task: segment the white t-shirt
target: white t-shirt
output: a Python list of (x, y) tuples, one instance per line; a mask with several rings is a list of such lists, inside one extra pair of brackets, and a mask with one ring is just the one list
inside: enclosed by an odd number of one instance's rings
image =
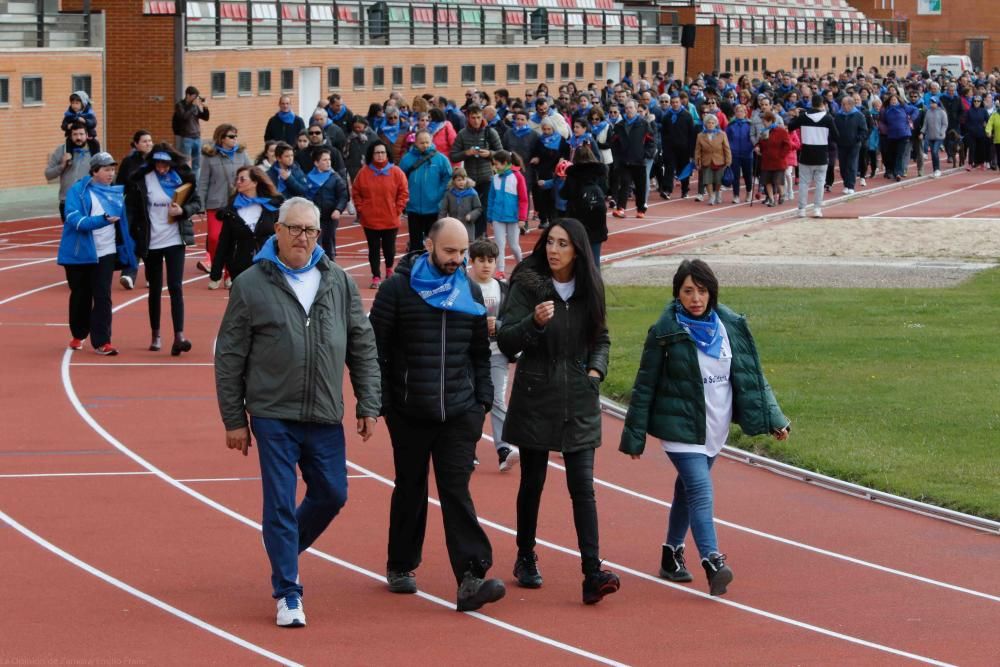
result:
[(150, 227), (150, 235), (149, 250), (156, 250), (183, 244), (178, 224), (172, 222), (169, 216), (169, 207), (173, 199), (168, 196), (160, 185), (155, 171), (150, 171), (145, 178), (148, 195)]
[(575, 277), (567, 282), (560, 282), (553, 279), (553, 284), (556, 291), (563, 301), (567, 301), (571, 298), (575, 291)]
[(732, 416), (733, 393), (730, 378), (732, 355), (728, 333), (720, 320), (719, 324), (723, 338), (720, 359), (715, 359), (698, 349), (697, 355), (703, 381), (706, 411), (706, 441), (704, 446), (666, 441), (661, 441), (664, 451), (674, 453), (700, 453), (712, 457), (716, 456), (725, 444), (728, 437)]
[(321, 273), (319, 269), (315, 267), (303, 273), (293, 276), (283, 273), (286, 281), (293, 291), (306, 313), (309, 313), (319, 288), (321, 280)]
[[(110, 224), (103, 227), (93, 230), (92, 234), (95, 245), (98, 258), (117, 253), (116, 244), (116, 224)], [(96, 195), (91, 192), (91, 216), (103, 216), (106, 212)]]
[[(482, 293), (487, 312), (487, 316), (497, 318), (502, 294), (499, 282), (492, 278), (486, 283), (482, 283), (477, 280), (474, 281), (479, 287)], [(495, 340), (492, 340), (490, 344), (491, 353), (495, 354), (499, 353), (499, 347)]]
[(250, 205), (239, 209), (238, 214), (246, 226), (251, 232), (255, 231), (256, 226), (260, 219), (263, 209), (261, 205), (257, 204), (252, 204)]

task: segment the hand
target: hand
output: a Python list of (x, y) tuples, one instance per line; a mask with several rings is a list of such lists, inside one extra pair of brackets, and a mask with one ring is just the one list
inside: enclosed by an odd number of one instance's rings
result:
[(496, 317), (491, 316), (487, 317), (488, 330), (488, 334), (492, 337), (496, 335)]
[(279, 172), (280, 178), (282, 180), (286, 180), (289, 178), (290, 174), (290, 170), (286, 168), (282, 168)]
[(540, 187), (544, 187), (545, 183), (545, 181), (540, 179), (540, 180), (537, 181), (537, 186)]
[(334, 220), (339, 221), (341, 216), (341, 212), (338, 210), (333, 210), (331, 214), (331, 219)]
[(483, 158), (487, 158), (491, 156), (491, 151), (487, 149), (480, 149), (479, 152), (479, 156)]
[(377, 419), (373, 417), (365, 417), (357, 419), (357, 432), (362, 438), (363, 442), (366, 442), (374, 434), (374, 427), (377, 422)]
[(470, 156), (475, 156), (478, 154), (479, 150), (475, 148), (470, 148), (465, 151), (465, 155)]
[(72, 161), (72, 153), (64, 153), (62, 157), (61, 163), (63, 168), (67, 167)]
[(533, 319), (539, 327), (543, 327), (554, 317), (555, 307), (554, 301), (549, 300), (540, 303), (535, 307)]
[(181, 206), (174, 202), (171, 202), (169, 209), (169, 215), (174, 217), (178, 217), (183, 215), (183, 210)]
[(789, 436), (789, 427), (787, 426), (783, 428), (774, 432), (773, 435), (776, 440), (781, 441), (786, 440)]
[(106, 218), (110, 224), (115, 224), (120, 221), (120, 217), (118, 216), (109, 216)]
[(588, 376), (600, 380), (601, 376), (599, 372), (597, 370), (593, 369), (589, 369), (588, 374)]
[(237, 429), (226, 431), (226, 443), (228, 448), (242, 451), (244, 456), (248, 456), (248, 451), (251, 446), (251, 439), (249, 427), (245, 426)]
[(539, 163), (540, 161), (538, 157), (533, 157), (529, 162), (529, 164), (534, 165), (540, 164)]

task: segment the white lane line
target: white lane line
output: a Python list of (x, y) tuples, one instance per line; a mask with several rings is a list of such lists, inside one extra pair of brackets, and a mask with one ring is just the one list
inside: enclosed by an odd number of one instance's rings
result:
[(75, 362), (70, 364), (72, 366), (92, 367), (94, 366), (106, 368), (115, 367), (211, 367), (215, 365), (210, 362), (200, 363), (202, 362), (180, 362), (176, 363), (162, 362), (137, 362), (133, 363), (115, 362), (104, 363), (88, 362)]
[(8, 297), (0, 301), (0, 306), (27, 296), (29, 296), (44, 290), (66, 284), (65, 280), (64, 280), (46, 285)]
[(11, 231), (5, 232), (0, 233), (0, 237), (4, 237), (9, 236), (56, 229), (62, 229), (64, 225), (60, 224), (61, 225), (56, 225), (43, 227), (24, 230)]
[[(80, 401), (71, 380), (69, 362), (71, 351), (65, 350), (61, 365), (61, 377), (64, 390), (77, 413), (95, 432), (116, 449), (166, 483), (196, 500), (237, 521), (256, 530), (261, 531), (260, 524), (193, 489), (159, 469), (116, 439), (93, 418)], [(623, 663), (505, 622), (478, 612), (464, 612), (469, 616), (532, 640), (598, 663), (617, 666)], [(310, 547), (308, 553), (356, 573), (386, 584), (385, 576)], [(451, 609), (455, 609), (455, 603), (419, 590), (417, 596), (438, 605)], [(377, 478), (367, 471), (359, 470), (364, 474)], [(122, 309), (127, 303), (117, 307)]]
[[(908, 221), (930, 221), (939, 222), (944, 218), (936, 217), (904, 216), (860, 216), (857, 220), (869, 220)], [(963, 221), (986, 222), (996, 223), (997, 218), (962, 218)], [(991, 205), (1000, 204), (999, 202)]]
[[(1000, 205), (1000, 201), (995, 201), (980, 207), (950, 216), (950, 218), (959, 218), (964, 215), (975, 213), (979, 211)], [(967, 217), (962, 219), (968, 219)], [(996, 220), (994, 219), (988, 219), (991, 220)]]
[(56, 257), (52, 257), (43, 259), (20, 263), (0, 268), (0, 272), (36, 265), (46, 263), (56, 262), (57, 258)]
[(923, 199), (911, 201), (903, 205), (884, 210), (870, 215), (869, 217), (875, 217), (907, 208), (916, 206), (945, 197), (950, 196), (963, 191), (975, 188), (1000, 180), (1000, 176), (972, 184), (968, 186)]
[[(83, 472), (61, 473), (18, 473), (0, 474), (0, 479), (37, 479), (60, 478), (118, 477), (141, 476), (153, 476), (153, 472), (145, 471), (112, 471), (110, 472)], [(258, 481), (262, 478), (255, 477), (194, 478), (178, 479), (179, 482), (190, 483), (204, 483), (246, 481)], [(365, 474), (358, 474), (346, 476), (350, 479), (360, 479), (371, 478)]]
[(300, 664), (241, 638), (146, 593), (103, 571), (81, 560), (35, 533), (11, 517), (0, 509), (0, 520), (43, 548), (77, 567), (111, 585), (133, 596), (182, 620), (249, 651), (280, 664), (292, 667), (301, 667)]
[(0, 245), (0, 251), (4, 251), (27, 248), (45, 246), (49, 246), (60, 243), (60, 239), (55, 239), (41, 242), (29, 243), (22, 243), (6, 244)]

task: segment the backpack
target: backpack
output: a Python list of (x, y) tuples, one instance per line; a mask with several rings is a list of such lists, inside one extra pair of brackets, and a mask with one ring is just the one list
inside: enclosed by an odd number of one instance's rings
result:
[(605, 194), (596, 182), (590, 182), (583, 187), (580, 196), (581, 207), (587, 213), (606, 212)]

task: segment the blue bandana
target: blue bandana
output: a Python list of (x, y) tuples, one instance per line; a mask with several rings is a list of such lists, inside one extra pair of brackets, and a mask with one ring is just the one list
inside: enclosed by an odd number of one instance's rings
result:
[(166, 195), (172, 199), (177, 188), (183, 181), (173, 168), (164, 175), (160, 175), (160, 173), (154, 170), (160, 186)]
[[(543, 119), (543, 117), (539, 115), (540, 114), (536, 112), (531, 115), (530, 120), (536, 124), (540, 124)], [(552, 111), (550, 110), (546, 112), (546, 117), (552, 116)]]
[(390, 162), (380, 169), (373, 164), (368, 165), (369, 169), (377, 176), (389, 176), (393, 164)]
[(308, 196), (311, 200), (322, 186), (323, 187), (333, 174), (332, 170), (324, 172), (320, 172), (315, 166), (307, 175)]
[(640, 120), (640, 116), (637, 114), (629, 119), (626, 115), (625, 120), (625, 121), (628, 126), (632, 126), (633, 125), (639, 120)]
[(716, 128), (711, 130), (707, 129), (707, 128), (703, 130), (703, 133), (711, 136), (712, 135), (718, 134), (720, 131), (717, 126)]
[(230, 160), (234, 160), (237, 152), (239, 148), (239, 144), (237, 142), (232, 149), (227, 149), (222, 146), (218, 144), (215, 144), (215, 149), (221, 154), (227, 156)]
[(558, 133), (554, 132), (550, 135), (541, 135), (541, 142), (546, 149), (553, 150), (557, 150), (559, 149), (562, 138)]
[(676, 320), (693, 339), (698, 350), (715, 359), (720, 359), (723, 339), (722, 330), (718, 316), (714, 310), (710, 311), (708, 319), (704, 320), (693, 319), (684, 315), (679, 307), (676, 313)]
[(237, 209), (241, 209), (252, 205), (257, 204), (269, 211), (275, 212), (279, 209), (271, 204), (271, 199), (264, 197), (248, 197), (240, 193), (234, 198), (233, 207)]
[(451, 187), (450, 191), (456, 198), (460, 199), (473, 196), (473, 195), (478, 194), (474, 188), (468, 188), (460, 190)]
[(261, 249), (253, 258), (254, 263), (268, 261), (275, 265), (281, 272), (298, 282), (302, 282), (298, 275), (308, 271), (315, 267), (326, 254), (318, 244), (314, 249), (309, 261), (304, 267), (297, 269), (290, 268), (281, 261), (277, 254), (277, 241), (275, 236), (271, 236), (265, 243)]
[(92, 180), (90, 184), (91, 191), (101, 205), (107, 215), (113, 217), (121, 217), (124, 205), (124, 185), (104, 185)]
[(594, 136), (598, 135), (611, 125), (607, 120), (603, 120), (591, 125), (591, 132)]
[(685, 109), (679, 109), (675, 111), (671, 108), (665, 112), (670, 115), (671, 124), (676, 124), (678, 118), (681, 113)]
[(390, 143), (395, 144), (398, 138), (399, 133), (401, 129), (401, 125), (398, 121), (397, 123), (390, 125), (386, 123), (381, 126), (380, 131)]
[(429, 260), (429, 255), (425, 253), (416, 259), (411, 269), (410, 285), (429, 306), (441, 310), (464, 313), (476, 316), (486, 315), (486, 307), (473, 299), (464, 264), (453, 273), (449, 275), (442, 274)]
[(444, 125), (445, 121), (439, 121), (437, 122), (430, 122), (428, 125), (428, 130), (432, 135), (432, 136), (436, 134)]
[(278, 112), (277, 116), (281, 122), (290, 125), (294, 124), (296, 117), (293, 111), (286, 112)]
[(593, 136), (588, 132), (586, 132), (582, 135), (578, 136), (574, 135), (570, 137), (569, 144), (574, 149), (586, 144), (593, 144), (594, 142)]
[(341, 110), (336, 113), (331, 113), (329, 108), (327, 112), (330, 117), (333, 121), (340, 121), (344, 117), (348, 110), (347, 107), (342, 105)]
[(527, 135), (533, 131), (531, 127), (527, 125), (521, 127), (513, 126), (510, 131), (519, 138), (522, 138)]

